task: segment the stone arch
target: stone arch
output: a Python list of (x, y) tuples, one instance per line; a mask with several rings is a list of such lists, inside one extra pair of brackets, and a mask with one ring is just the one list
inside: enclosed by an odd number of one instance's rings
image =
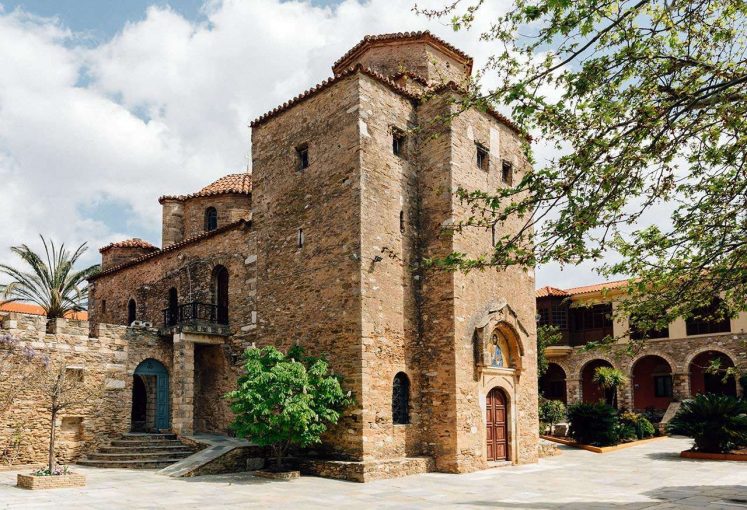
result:
[(673, 374), (678, 372), (682, 368), (674, 359), (671, 355), (660, 350), (656, 350), (652, 351), (646, 351), (638, 354), (630, 360), (629, 370), (630, 372), (637, 362), (641, 359), (648, 356), (656, 356), (661, 358), (666, 361), (669, 365), (671, 369)]
[(737, 354), (721, 345), (715, 344), (708, 344), (689, 353), (682, 368), (685, 370), (688, 370), (690, 365), (695, 358), (701, 354), (708, 351), (716, 351), (721, 353), (730, 358), (732, 362), (736, 362), (738, 358)]
[(392, 379), (392, 423), (396, 425), (405, 425), (410, 423), (411, 394), (412, 390), (411, 379), (404, 371), (398, 371)]
[(541, 395), (548, 399), (561, 401), (567, 404), (567, 373), (560, 364), (550, 360), (547, 370), (539, 379), (539, 387)]
[(579, 371), (579, 378), (581, 382), (581, 401), (591, 403), (603, 400), (609, 403), (612, 401), (612, 396), (609, 392), (605, 392), (593, 382), (593, 378), (594, 370), (599, 366), (603, 366), (616, 367), (611, 361), (605, 357), (595, 357), (583, 363)]
[(698, 352), (688, 357), (687, 369), (688, 373), (688, 392), (690, 396), (694, 396), (700, 393), (713, 393), (736, 396), (738, 393), (736, 377), (730, 376), (724, 383), (722, 374), (711, 374), (706, 371), (706, 367), (712, 358), (718, 357), (725, 358), (725, 363), (721, 364), (723, 368), (733, 367), (737, 358), (732, 355), (728, 349), (723, 349), (717, 346), (711, 349), (702, 349)]
[(657, 354), (648, 354), (636, 357), (631, 366), (630, 374), (631, 382), (631, 397), (632, 407), (637, 410), (643, 410), (652, 408), (660, 411), (666, 409), (673, 400), (673, 377), (676, 369), (669, 360)]

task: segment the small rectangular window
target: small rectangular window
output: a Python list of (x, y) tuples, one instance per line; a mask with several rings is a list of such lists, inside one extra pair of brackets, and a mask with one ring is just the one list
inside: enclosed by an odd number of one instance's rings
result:
[(509, 162), (504, 160), (502, 163), (502, 168), (501, 179), (503, 183), (512, 186), (513, 171), (512, 164)]
[(477, 167), (484, 171), (488, 171), (489, 167), (489, 154), (487, 148), (480, 144), (477, 144), (476, 149), (476, 161)]
[(105, 314), (107, 310), (107, 303), (105, 299), (101, 301), (101, 313), (103, 313)]
[(399, 224), (400, 232), (404, 234), (405, 228), (404, 211), (400, 211), (399, 218)]
[(298, 161), (298, 170), (301, 171), (309, 167), (309, 160), (308, 145), (303, 145), (296, 148), (297, 155)]
[(655, 394), (656, 397), (672, 397), (673, 392), (672, 389), (672, 377), (669, 375), (665, 375), (661, 376), (654, 376)]
[(305, 239), (303, 229), (298, 229), (298, 236), (297, 240), (298, 244), (298, 248), (303, 248)]
[(394, 129), (392, 136), (392, 150), (393, 154), (400, 157), (404, 157), (405, 149), (405, 143), (406, 139), (404, 133), (398, 129)]
[(494, 222), (491, 226), (491, 244), (494, 248), (495, 246), (497, 241), (496, 240), (496, 225)]

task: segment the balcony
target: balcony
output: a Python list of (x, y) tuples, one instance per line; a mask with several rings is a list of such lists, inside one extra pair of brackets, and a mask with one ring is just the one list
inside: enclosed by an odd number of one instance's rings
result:
[(195, 302), (190, 302), (167, 308), (163, 310), (163, 325), (161, 329), (161, 334), (170, 335), (176, 332), (193, 333), (211, 335), (228, 336), (230, 333), (227, 307), (209, 303)]

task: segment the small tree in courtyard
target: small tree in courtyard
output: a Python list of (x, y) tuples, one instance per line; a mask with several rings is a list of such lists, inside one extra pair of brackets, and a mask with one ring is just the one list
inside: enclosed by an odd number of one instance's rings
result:
[(100, 396), (102, 388), (96, 382), (85, 377), (83, 369), (67, 368), (63, 362), (50, 368), (46, 373), (41, 383), (43, 393), (47, 399), (46, 403), (50, 416), (50, 429), (48, 459), (48, 475), (56, 474), (56, 460), (55, 456), (56, 434), (56, 424), (57, 418), (63, 411), (85, 405), (95, 400)]
[(261, 446), (271, 447), (275, 461), (275, 470), (283, 469), (283, 461), (291, 446), (305, 447), (321, 442), (321, 437), (330, 425), (337, 423), (343, 410), (353, 402), (349, 393), (343, 392), (339, 377), (330, 372), (327, 362), (323, 359), (306, 356), (300, 346), (292, 347), (286, 355), (270, 345), (261, 349), (251, 348), (244, 353), (246, 373), (239, 378), (237, 389), (226, 395), (231, 402), (231, 408), (236, 415), (232, 427), (239, 437), (244, 437)]
[(629, 380), (621, 370), (610, 367), (601, 366), (596, 368), (593, 378), (594, 383), (598, 385), (606, 392), (610, 392), (611, 396), (611, 404), (615, 409), (617, 406), (617, 388)]

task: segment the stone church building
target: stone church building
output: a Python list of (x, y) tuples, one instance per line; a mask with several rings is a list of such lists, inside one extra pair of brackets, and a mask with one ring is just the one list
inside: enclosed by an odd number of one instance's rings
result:
[[(199, 432), (226, 433), (232, 416), (222, 395), (233, 388), (241, 368), (241, 354), (247, 347), (303, 345), (310, 354), (326, 356), (356, 401), (314, 454), (325, 460), (317, 472), (346, 477), (345, 469), (368, 473), (371, 478), (426, 471), (469, 472), (500, 462), (527, 463), (537, 461), (536, 309), (533, 271), (519, 268), (469, 273), (436, 271), (424, 267), (423, 260), (458, 252), (474, 256), (490, 252), (496, 231), (448, 231), (447, 227), (470, 213), (455, 194), (458, 188), (492, 190), (517, 183), (530, 168), (521, 148), (528, 139), (508, 119), (493, 111), (459, 110), (459, 102), (472, 71), (472, 58), (428, 32), (367, 36), (334, 64), (332, 77), (252, 121), (252, 172), (228, 175), (190, 195), (161, 197), (164, 224), (160, 249), (136, 238), (102, 247), (102, 271), (92, 279), (89, 318), (92, 337), (119, 324), (139, 347), (128, 351), (119, 402), (128, 415), (118, 426), (130, 430), (170, 429), (183, 436)], [(498, 227), (517, 228), (518, 220)]]

